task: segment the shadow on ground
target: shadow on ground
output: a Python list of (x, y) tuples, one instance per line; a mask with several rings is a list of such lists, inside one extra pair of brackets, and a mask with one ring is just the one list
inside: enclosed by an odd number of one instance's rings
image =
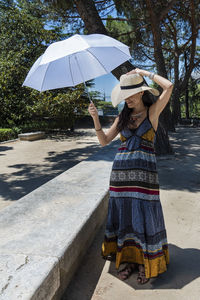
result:
[[(161, 274), (156, 278), (151, 278), (149, 282), (144, 285), (137, 285), (137, 270), (126, 282), (127, 284), (134, 288), (134, 290), (163, 289), (181, 289), (196, 279), (200, 277), (200, 270), (197, 261), (200, 261), (200, 249), (190, 248), (183, 249), (173, 244), (170, 243), (168, 244), (169, 248), (170, 262), (167, 266), (167, 271)], [(115, 262), (111, 262), (109, 270), (110, 274), (118, 279), (116, 272), (115, 266)], [(125, 266), (122, 264), (119, 269), (121, 269)]]
[(101, 256), (101, 244), (103, 236), (104, 236), (105, 224), (100, 228), (91, 245), (88, 249), (83, 259), (81, 264), (78, 269), (78, 270), (73, 277), (61, 300), (79, 300), (77, 299), (85, 300), (89, 300), (91, 299), (97, 284), (100, 277), (105, 264), (105, 260)]
[(6, 151), (11, 150), (14, 148), (12, 147), (0, 145), (0, 156), (7, 155), (2, 152)]
[[(171, 289), (181, 289), (200, 276), (200, 270), (197, 262), (200, 261), (200, 250), (193, 248), (189, 248), (183, 249), (173, 244), (168, 243), (169, 249), (170, 261), (167, 267), (167, 271), (161, 274), (156, 278), (151, 278), (149, 282), (143, 285), (139, 285), (137, 282), (137, 269), (131, 276), (131, 277), (123, 282), (136, 290)], [(73, 277), (61, 300), (75, 300), (79, 299), (84, 300), (90, 300), (93, 294), (103, 270), (106, 261), (101, 256), (101, 246), (103, 241), (106, 223), (104, 223), (101, 227), (94, 240), (86, 253), (78, 270)], [(114, 261), (108, 263), (110, 264), (108, 273), (112, 276), (121, 281), (118, 277)], [(125, 264), (121, 264), (119, 270), (123, 268)]]
[(199, 174), (200, 170), (200, 128), (184, 127), (178, 127), (175, 132), (169, 132), (170, 143), (175, 151), (175, 155), (169, 155), (161, 157), (157, 156), (157, 164), (159, 177), (160, 187), (166, 190), (173, 189), (192, 192), (200, 192), (200, 178)]
[[(110, 161), (114, 159), (114, 153), (113, 148), (107, 147), (101, 148), (101, 146), (90, 142), (85, 141), (86, 147), (82, 148), (76, 148), (59, 153), (52, 151), (48, 152), (48, 156), (43, 159), (44, 163), (36, 164), (16, 164), (8, 165), (9, 168), (14, 168), (19, 170), (15, 171), (10, 174), (6, 173), (1, 173), (0, 184), (0, 194), (6, 202), (7, 199), (13, 201), (17, 200), (36, 189), (50, 180), (54, 178), (84, 160), (88, 159), (91, 161), (99, 160), (100, 159)], [(111, 143), (115, 148), (116, 141)], [(52, 137), (52, 139), (55, 138), (57, 139), (59, 137)]]
[[(86, 143), (86, 147), (82, 148), (76, 148), (58, 153), (53, 151), (49, 151), (48, 156), (44, 158), (44, 163), (38, 164), (17, 164), (9, 165), (10, 168), (14, 168), (18, 170), (10, 174), (6, 173), (1, 173), (0, 184), (0, 193), (4, 200), (17, 200), (74, 166), (80, 162), (86, 159), (90, 161), (96, 161), (100, 159), (108, 161), (112, 161), (120, 143), (119, 140), (111, 143), (114, 146), (110, 148), (107, 146), (102, 148), (100, 145), (95, 145), (90, 141), (77, 141), (78, 144)], [(173, 189), (185, 191), (196, 192), (200, 191), (200, 175), (199, 177), (200, 165), (199, 155), (200, 147), (200, 128), (182, 127), (178, 127), (175, 132), (170, 132), (169, 135), (171, 144), (175, 150), (175, 154), (161, 157), (157, 156), (157, 162), (160, 186), (161, 188), (166, 190)], [(88, 136), (92, 135), (91, 131), (86, 132), (80, 129), (76, 132), (73, 133), (67, 132), (67, 139), (72, 140), (80, 139), (80, 135)], [(48, 135), (47, 138), (61, 142), (66, 140), (66, 133), (57, 135), (57, 134)], [(14, 149), (12, 147), (1, 145), (0, 148), (1, 155), (4, 155), (6, 160), (6, 151)]]

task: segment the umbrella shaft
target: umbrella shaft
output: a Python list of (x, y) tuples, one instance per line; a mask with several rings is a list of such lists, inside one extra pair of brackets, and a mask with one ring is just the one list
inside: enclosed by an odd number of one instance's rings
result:
[(91, 102), (92, 102), (88, 89), (84, 80), (85, 91), (86, 90), (88, 97), (90, 101)]
[(78, 61), (77, 57), (75, 54), (75, 59), (77, 64), (82, 78), (85, 88), (86, 91), (89, 99), (90, 101), (91, 102), (92, 102), (91, 97), (90, 97), (88, 89), (84, 80), (84, 76), (83, 75), (80, 67)]

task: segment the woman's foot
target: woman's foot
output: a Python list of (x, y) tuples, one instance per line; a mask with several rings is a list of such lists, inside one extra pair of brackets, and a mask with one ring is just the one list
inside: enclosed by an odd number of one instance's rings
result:
[(128, 263), (123, 269), (117, 272), (119, 277), (121, 280), (125, 280), (130, 277), (130, 276), (134, 271), (136, 268), (136, 264), (134, 263)]
[(148, 282), (149, 280), (149, 278), (146, 278), (145, 275), (145, 270), (144, 265), (141, 265), (140, 263), (139, 267), (139, 271), (137, 279), (138, 284), (144, 284)]

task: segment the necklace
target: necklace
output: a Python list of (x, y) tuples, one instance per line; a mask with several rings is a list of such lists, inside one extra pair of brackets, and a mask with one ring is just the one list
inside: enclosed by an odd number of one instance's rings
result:
[(142, 115), (145, 110), (146, 112), (146, 109), (144, 110), (143, 111), (139, 113), (134, 115), (130, 115), (129, 122), (129, 123), (132, 128), (133, 130), (133, 128), (137, 128), (138, 124), (137, 119), (138, 121), (141, 117), (142, 119)]
[(132, 115), (134, 114), (130, 115), (130, 119), (135, 120), (140, 119), (142, 114), (143, 114), (144, 111), (146, 111), (146, 109), (141, 112), (137, 114)]
[(141, 115), (145, 110), (146, 112), (146, 109), (141, 112), (137, 114), (132, 115), (134, 114), (130, 115), (133, 117)]

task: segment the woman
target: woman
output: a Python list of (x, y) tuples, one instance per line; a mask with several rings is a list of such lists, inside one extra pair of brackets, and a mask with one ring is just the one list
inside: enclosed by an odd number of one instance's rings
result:
[[(173, 88), (173, 84), (168, 80), (156, 74), (137, 68), (120, 77), (120, 83), (112, 90), (111, 99), (114, 106), (125, 100), (125, 104), (123, 109), (110, 128), (106, 133), (102, 129), (99, 120), (97, 110), (93, 103), (90, 104), (88, 110), (93, 119), (97, 136), (101, 145), (104, 146), (108, 144), (120, 133), (121, 147), (119, 148), (114, 160), (110, 180), (110, 194), (107, 219), (106, 230), (101, 252), (103, 258), (116, 261), (116, 268), (119, 269), (120, 264), (127, 263), (124, 269), (117, 272), (121, 280), (125, 280), (137, 269), (139, 270), (137, 282), (141, 284), (148, 282), (150, 278), (159, 276), (158, 274), (165, 272), (169, 263), (169, 253), (163, 213), (159, 195), (159, 185), (154, 144), (158, 125), (159, 116), (169, 101)], [(147, 76), (161, 86), (163, 90), (156, 102), (152, 104), (148, 93), (159, 95), (158, 90), (146, 86), (144, 81), (143, 76)]]

